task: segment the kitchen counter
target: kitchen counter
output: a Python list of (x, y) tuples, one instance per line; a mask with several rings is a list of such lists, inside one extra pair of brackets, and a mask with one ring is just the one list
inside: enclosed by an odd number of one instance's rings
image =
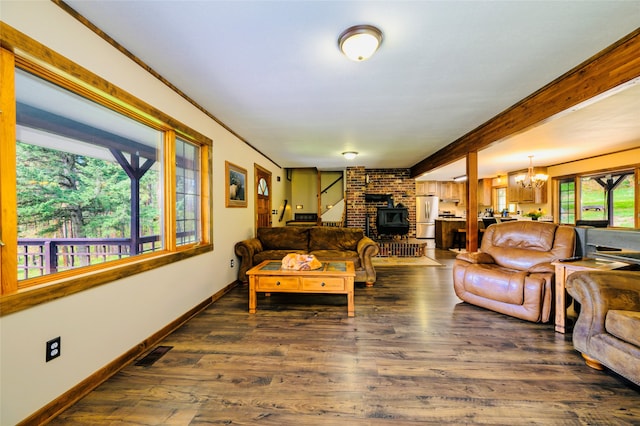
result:
[(466, 228), (466, 219), (462, 218), (438, 218), (435, 222), (435, 242), (436, 248), (445, 249), (451, 248), (453, 244), (454, 231), (461, 228)]
[[(452, 249), (454, 233), (457, 229), (466, 229), (466, 218), (437, 218), (435, 221), (435, 242), (436, 248), (447, 249)], [(510, 220), (532, 220), (529, 218), (507, 217), (508, 218), (499, 217), (495, 217), (496, 219), (505, 221)], [(485, 228), (482, 216), (478, 218), (478, 229), (483, 229)]]
[[(456, 217), (454, 218), (437, 218), (436, 221), (465, 221), (466, 223), (466, 218), (460, 217)], [(478, 221), (482, 221), (482, 218), (477, 218)]]
[[(452, 248), (453, 244), (454, 232), (458, 229), (466, 229), (467, 223), (466, 218), (438, 218), (435, 222), (435, 242), (436, 248), (447, 249)], [(484, 229), (484, 224), (481, 218), (475, 218), (479, 221), (478, 228), (480, 229)]]

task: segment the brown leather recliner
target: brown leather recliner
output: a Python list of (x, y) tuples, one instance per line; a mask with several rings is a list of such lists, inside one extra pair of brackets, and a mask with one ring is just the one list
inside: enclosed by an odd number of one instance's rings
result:
[(481, 244), (480, 251), (471, 253), (461, 253), (456, 258), (453, 269), (454, 289), (457, 296), (463, 301), (508, 315), (534, 322), (548, 322), (552, 315), (554, 298), (553, 294), (555, 269), (550, 262), (573, 256), (576, 238), (574, 228), (545, 222), (531, 221), (512, 221), (489, 226), (486, 230)]
[(605, 366), (640, 386), (640, 271), (578, 271), (568, 276), (566, 286), (568, 293), (580, 303), (581, 309), (573, 331), (573, 342), (575, 349), (582, 353), (588, 365), (599, 370)]

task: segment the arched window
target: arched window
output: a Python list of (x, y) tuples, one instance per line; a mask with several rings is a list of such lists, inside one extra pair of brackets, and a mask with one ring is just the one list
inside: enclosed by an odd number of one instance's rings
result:
[(269, 191), (267, 182), (264, 178), (260, 178), (257, 189), (258, 191), (258, 195), (269, 196)]

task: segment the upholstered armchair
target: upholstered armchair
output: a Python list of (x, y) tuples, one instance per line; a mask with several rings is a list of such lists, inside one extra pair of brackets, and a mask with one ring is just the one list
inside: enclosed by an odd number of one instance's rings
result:
[(566, 287), (568, 292), (581, 306), (579, 315), (573, 331), (573, 343), (576, 350), (581, 352), (588, 366), (601, 370), (605, 366), (640, 386), (640, 272), (628, 271), (580, 271), (572, 274), (567, 278)]
[(484, 234), (479, 252), (461, 253), (456, 258), (453, 269), (454, 289), (457, 296), (465, 302), (518, 318), (534, 322), (548, 322), (553, 311), (555, 279), (555, 269), (550, 262), (573, 256), (576, 238), (573, 227), (556, 225), (552, 223), (532, 221), (512, 221), (492, 225), (487, 228)]

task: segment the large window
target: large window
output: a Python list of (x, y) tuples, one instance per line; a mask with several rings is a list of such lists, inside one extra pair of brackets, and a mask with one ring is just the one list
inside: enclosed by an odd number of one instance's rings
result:
[(17, 123), (16, 130), (16, 161), (18, 236), (18, 279), (24, 279), (136, 255), (164, 248), (160, 232), (163, 223), (162, 200), (162, 132), (109, 109), (24, 71), (17, 69), (15, 77)]
[(507, 210), (507, 188), (505, 187), (499, 187), (501, 188), (496, 188), (495, 192), (496, 204), (496, 211), (498, 212), (502, 212), (506, 210)]
[(581, 207), (581, 220), (608, 220), (610, 225), (618, 227), (634, 227), (634, 207), (635, 195), (633, 182), (634, 170), (626, 170), (581, 177), (581, 189), (580, 193)]
[[(2, 79), (2, 128), (0, 146), (1, 163), (0, 204), (3, 244), (0, 248), (2, 294), (10, 294), (20, 289), (55, 281), (61, 285), (76, 282), (74, 289), (104, 283), (124, 275), (117, 268), (136, 273), (212, 249), (208, 208), (211, 140), (31, 40), (22, 47), (30, 51), (29, 60), (2, 49), (2, 75), (12, 77)], [(60, 69), (75, 69), (73, 77)], [(82, 280), (72, 281), (82, 273)], [(46, 300), (47, 295), (33, 299)]]
[(603, 173), (583, 175), (575, 178), (568, 178), (559, 181), (559, 222), (565, 224), (575, 224), (578, 220), (585, 221), (599, 221), (614, 227), (628, 227), (633, 228), (635, 224), (636, 198), (634, 180), (634, 169), (628, 170), (617, 170)]

